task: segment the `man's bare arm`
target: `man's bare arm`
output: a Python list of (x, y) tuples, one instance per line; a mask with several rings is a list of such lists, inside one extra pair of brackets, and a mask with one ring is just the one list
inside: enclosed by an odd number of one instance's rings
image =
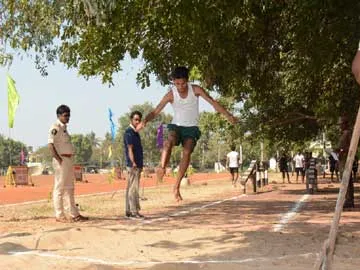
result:
[(169, 91), (162, 99), (159, 103), (154, 110), (147, 115), (146, 116), (143, 122), (144, 125), (146, 125), (146, 123), (152, 121), (163, 109), (167, 104), (167, 103), (172, 102), (173, 98), (173, 96), (171, 91)]
[(204, 89), (198, 86), (193, 86), (193, 87), (195, 94), (200, 96), (210, 104), (213, 106), (216, 111), (224, 115), (230, 123), (235, 124), (238, 122), (238, 119), (235, 117), (221, 105), (209, 95), (206, 93)]
[(55, 158), (60, 164), (62, 163), (62, 159), (56, 150), (54, 145), (53, 143), (49, 143), (48, 146), (49, 149), (53, 158)]
[(352, 63), (352, 73), (354, 74), (355, 78), (359, 85), (360, 85), (360, 50), (358, 50)]

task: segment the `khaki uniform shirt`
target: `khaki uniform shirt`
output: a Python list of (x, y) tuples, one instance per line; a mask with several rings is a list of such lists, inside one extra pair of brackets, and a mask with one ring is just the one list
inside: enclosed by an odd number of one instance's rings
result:
[(61, 123), (58, 119), (51, 127), (49, 131), (48, 138), (48, 143), (50, 143), (54, 144), (56, 150), (59, 155), (66, 154), (74, 155), (74, 148), (71, 142), (71, 138), (67, 130), (67, 128), (66, 124)]

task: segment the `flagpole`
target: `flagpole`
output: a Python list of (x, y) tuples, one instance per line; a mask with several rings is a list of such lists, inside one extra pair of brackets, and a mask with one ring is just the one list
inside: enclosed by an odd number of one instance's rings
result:
[[(113, 168), (115, 173), (116, 173), (114, 161), (114, 156), (112, 152), (111, 159), (111, 164)], [(112, 141), (111, 144), (111, 149), (113, 152), (114, 148), (114, 141)], [(114, 178), (116, 178), (116, 175), (114, 175)]]
[(13, 165), (12, 164), (12, 153), (11, 155), (12, 150), (12, 146), (11, 133), (11, 128), (9, 128), (9, 166)]
[[(111, 142), (109, 152), (111, 148), (111, 160), (110, 161), (114, 171), (115, 173), (114, 156), (112, 152), (113, 148), (114, 148), (115, 136), (116, 131), (115, 130), (115, 125), (112, 119), (113, 113), (111, 109), (109, 107), (108, 109), (108, 115), (110, 123), (111, 138)], [(109, 159), (110, 157), (110, 156), (108, 157)]]

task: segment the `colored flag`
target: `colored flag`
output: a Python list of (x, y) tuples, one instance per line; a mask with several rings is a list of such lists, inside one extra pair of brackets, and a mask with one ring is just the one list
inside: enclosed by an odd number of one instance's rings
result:
[(161, 123), (157, 129), (157, 146), (159, 149), (163, 148), (163, 124)]
[(20, 164), (23, 165), (24, 165), (25, 158), (25, 154), (23, 150), (24, 149), (21, 149), (20, 156)]
[(109, 160), (112, 156), (112, 146), (110, 145), (108, 149), (108, 158)]
[(110, 125), (111, 135), (112, 140), (114, 143), (116, 133), (115, 129), (115, 125), (112, 119), (113, 114), (110, 108), (108, 108), (109, 116)]
[(7, 79), (8, 95), (8, 124), (9, 128), (13, 128), (14, 124), (15, 113), (18, 105), (19, 103), (20, 98), (18, 94), (15, 86), (15, 82), (8, 73), (7, 75)]

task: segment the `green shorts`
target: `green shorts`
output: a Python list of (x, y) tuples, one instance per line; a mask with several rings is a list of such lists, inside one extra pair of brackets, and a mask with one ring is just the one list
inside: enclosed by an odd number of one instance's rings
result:
[(189, 126), (191, 127), (180, 126), (173, 124), (169, 124), (167, 125), (168, 131), (175, 131), (177, 139), (176, 142), (177, 147), (181, 143), (183, 146), (186, 139), (190, 138), (193, 139), (194, 144), (193, 147), (195, 147), (197, 142), (199, 139), (201, 135), (201, 132), (197, 126)]

